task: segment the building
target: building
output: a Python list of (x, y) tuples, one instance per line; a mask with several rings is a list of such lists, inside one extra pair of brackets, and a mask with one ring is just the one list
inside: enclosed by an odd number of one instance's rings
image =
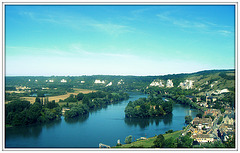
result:
[(67, 81), (68, 80), (62, 79), (61, 82), (66, 83)]
[(207, 127), (211, 127), (212, 125), (212, 119), (210, 118), (203, 118), (195, 117), (193, 121), (192, 122), (193, 125), (198, 126), (201, 124), (202, 125)]
[(118, 83), (118, 85), (124, 84), (123, 80), (121, 79)]
[(84, 82), (86, 81), (81, 81), (82, 84), (86, 83)]
[(167, 87), (169, 88), (174, 87), (173, 84), (172, 80), (168, 79), (166, 84), (166, 88)]
[(193, 82), (195, 81), (191, 80), (185, 80), (185, 81), (180, 83), (178, 87), (181, 87), (183, 89), (192, 89), (193, 87)]
[(215, 141), (214, 140), (214, 136), (211, 134), (200, 134), (193, 136), (194, 140), (195, 140), (200, 143), (211, 142)]
[(104, 84), (105, 83), (104, 79), (103, 81), (99, 80), (95, 80), (95, 82), (93, 83), (98, 84)]
[(149, 85), (152, 86), (164, 87), (164, 85), (161, 79), (160, 81), (156, 82), (158, 81), (154, 81)]

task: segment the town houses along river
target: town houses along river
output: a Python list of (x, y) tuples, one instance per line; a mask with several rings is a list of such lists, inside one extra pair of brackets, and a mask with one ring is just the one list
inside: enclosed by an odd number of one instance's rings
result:
[(6, 128), (5, 137), (5, 147), (8, 148), (98, 148), (100, 143), (106, 144), (110, 146), (116, 146), (118, 139), (122, 143), (124, 143), (125, 138), (131, 134), (135, 140), (141, 137), (152, 137), (159, 134), (163, 134), (167, 131), (171, 129), (175, 131), (180, 130), (185, 126), (185, 116), (190, 115), (194, 118), (198, 112), (198, 111), (187, 106), (182, 105), (178, 104), (174, 104), (172, 114), (162, 118), (146, 119), (125, 119), (125, 115), (124, 110), (127, 105), (129, 101), (133, 101), (143, 97), (147, 97), (146, 94), (130, 92), (132, 93), (129, 93), (130, 97), (129, 99), (116, 104), (109, 105), (104, 108), (90, 112), (89, 115), (84, 116), (71, 120), (66, 121), (63, 116), (61, 120), (55, 121), (45, 124), (38, 125), (34, 125), (26, 127)]

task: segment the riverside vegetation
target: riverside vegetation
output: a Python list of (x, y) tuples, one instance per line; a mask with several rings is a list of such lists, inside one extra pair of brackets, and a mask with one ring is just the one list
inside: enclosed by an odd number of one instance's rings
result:
[[(126, 91), (138, 91), (148, 94), (148, 98), (141, 98), (133, 102), (129, 102), (125, 110), (125, 118), (139, 118), (160, 117), (172, 113), (172, 103), (179, 103), (203, 111), (208, 108), (199, 106), (195, 97), (191, 100), (186, 96), (198, 97), (200, 101), (205, 101), (210, 108), (220, 109), (223, 113), (226, 106), (233, 109), (235, 108), (235, 70), (211, 70), (188, 74), (179, 74), (160, 76), (104, 76), (84, 76), (74, 77), (70, 76), (66, 77), (55, 76), (47, 77), (6, 77), (6, 89), (5, 98), (6, 102), (5, 107), (5, 122), (7, 127), (12, 126), (24, 126), (37, 123), (42, 123), (61, 118), (62, 112), (62, 108), (67, 108), (67, 109), (64, 115), (66, 120), (72, 118), (86, 114), (91, 110), (102, 107), (106, 105), (128, 99), (128, 95)], [(158, 147), (194, 147), (188, 144), (193, 141), (185, 135), (184, 137), (173, 138), (169, 140), (160, 135), (156, 136), (151, 146)], [(69, 97), (58, 102), (52, 101), (48, 101), (48, 96), (55, 96), (65, 94), (68, 92), (73, 92), (74, 88), (81, 89), (88, 89), (98, 91), (86, 94), (70, 95)], [(152, 87), (148, 85), (156, 79), (165, 81), (168, 79), (172, 79), (174, 86), (170, 88), (160, 87)], [(194, 88), (188, 89), (183, 89), (177, 86), (177, 85), (187, 79), (196, 81), (194, 83)], [(223, 144), (211, 143), (206, 143), (205, 146), (218, 147), (228, 147), (235, 141), (234, 137)], [(30, 97), (35, 94), (37, 95), (35, 102), (33, 104), (20, 98), (24, 97)], [(206, 93), (211, 93), (211, 95), (217, 97), (216, 101), (211, 100), (207, 101)], [(215, 94), (216, 90), (228, 89), (228, 93)], [(106, 84), (97, 84), (93, 82), (97, 79), (105, 80)], [(60, 79), (66, 79), (67, 83), (61, 83)], [(106, 86), (110, 81), (112, 82), (112, 86)], [(124, 80), (124, 83), (120, 82), (119, 79)], [(168, 99), (170, 101), (165, 101), (163, 97)], [(54, 80), (54, 82), (45, 81), (48, 80)], [(186, 139), (186, 144), (180, 144), (185, 141)], [(186, 122), (186, 123), (190, 123), (190, 119)], [(222, 119), (220, 117), (219, 123)]]

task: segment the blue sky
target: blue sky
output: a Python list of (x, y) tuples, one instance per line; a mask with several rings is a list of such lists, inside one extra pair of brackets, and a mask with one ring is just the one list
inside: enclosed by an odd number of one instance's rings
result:
[(27, 6), (7, 5), (5, 9), (6, 45), (6, 75), (95, 75), (99, 74), (112, 75), (157, 75), (194, 72), (202, 70), (217, 69), (234, 69), (235, 49), (234, 43), (235, 29), (234, 21), (235, 15), (234, 5), (202, 5), (196, 6), (188, 5), (184, 6), (164, 5), (125, 6), (127, 5), (115, 6), (59, 6), (33, 5)]

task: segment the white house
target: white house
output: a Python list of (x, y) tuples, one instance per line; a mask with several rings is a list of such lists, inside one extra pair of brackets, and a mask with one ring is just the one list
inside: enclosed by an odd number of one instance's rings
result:
[(95, 80), (95, 82), (93, 83), (98, 84), (104, 84), (105, 83), (104, 79), (103, 81), (99, 80)]
[(82, 84), (86, 82), (85, 81), (81, 81)]
[(124, 84), (123, 80), (121, 79), (118, 83), (118, 85), (123, 84)]
[(68, 80), (62, 79), (61, 82), (66, 83), (67, 81)]

